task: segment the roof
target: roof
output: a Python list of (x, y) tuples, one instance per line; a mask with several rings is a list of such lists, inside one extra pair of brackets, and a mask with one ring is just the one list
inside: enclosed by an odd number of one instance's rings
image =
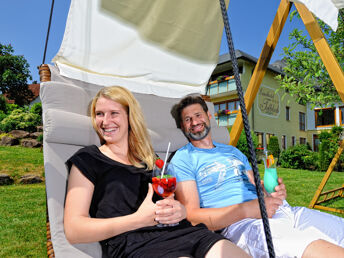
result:
[[(282, 69), (285, 65), (283, 61), (284, 60), (277, 60), (275, 63), (271, 64), (268, 65), (268, 69), (280, 74), (283, 74), (283, 70)], [(258, 60), (258, 59), (240, 50), (235, 50), (235, 54), (237, 59), (244, 59), (252, 62), (256, 64)], [(218, 65), (223, 64), (229, 62), (231, 62), (231, 59), (229, 53), (227, 53), (220, 56), (219, 57)]]

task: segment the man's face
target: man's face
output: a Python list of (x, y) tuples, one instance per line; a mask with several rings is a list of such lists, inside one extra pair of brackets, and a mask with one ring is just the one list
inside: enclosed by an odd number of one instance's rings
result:
[(200, 104), (192, 104), (183, 109), (181, 115), (182, 122), (181, 127), (185, 135), (192, 141), (199, 141), (205, 138), (209, 134), (210, 130), (210, 120), (211, 116), (209, 112), (207, 113), (205, 112)]

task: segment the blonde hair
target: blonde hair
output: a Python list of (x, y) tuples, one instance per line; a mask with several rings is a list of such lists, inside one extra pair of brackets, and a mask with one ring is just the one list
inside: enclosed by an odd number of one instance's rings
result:
[(91, 118), (93, 127), (96, 131), (100, 139), (102, 144), (104, 144), (105, 140), (99, 132), (95, 120), (95, 112), (96, 104), (99, 98), (102, 97), (112, 100), (122, 105), (125, 109), (128, 115), (129, 131), (129, 135), (128, 139), (129, 145), (128, 159), (134, 166), (139, 167), (145, 166), (141, 162), (146, 164), (148, 170), (152, 169), (155, 159), (155, 155), (152, 147), (150, 138), (141, 108), (138, 102), (130, 91), (122, 87), (118, 86), (113, 86), (111, 87), (105, 87), (100, 90), (93, 99), (90, 108)]

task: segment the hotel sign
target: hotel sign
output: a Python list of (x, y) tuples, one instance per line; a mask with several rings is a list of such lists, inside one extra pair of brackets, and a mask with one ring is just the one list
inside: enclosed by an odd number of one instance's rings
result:
[(279, 116), (280, 110), (280, 98), (278, 94), (279, 93), (275, 93), (275, 89), (265, 86), (261, 85), (261, 86), (258, 93), (257, 100), (257, 107), (261, 115), (271, 117), (277, 118)]

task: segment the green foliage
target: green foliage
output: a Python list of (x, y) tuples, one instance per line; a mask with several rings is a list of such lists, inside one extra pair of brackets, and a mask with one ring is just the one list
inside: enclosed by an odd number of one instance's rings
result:
[(317, 162), (318, 158), (318, 154), (316, 152), (312, 152), (307, 146), (303, 144), (299, 144), (292, 147), (290, 147), (286, 150), (281, 153), (280, 158), (280, 163), (281, 167), (287, 168), (300, 169), (306, 169), (313, 170), (317, 169), (318, 165)]
[(2, 95), (0, 95), (0, 111), (4, 111), (2, 112), (5, 113), (7, 112), (7, 103), (6, 98)]
[(37, 137), (37, 141), (42, 143), (43, 141), (43, 134), (41, 134)]
[(26, 112), (22, 109), (15, 109), (5, 118), (0, 122), (0, 130), (7, 132), (9, 132), (12, 130), (23, 130), (27, 131), (32, 132), (36, 131), (36, 126), (40, 125), (41, 123), (41, 117), (38, 115), (33, 113), (27, 112)]
[[(284, 56), (283, 60), (286, 65), (283, 69), (285, 76), (280, 75), (275, 78), (280, 82), (280, 87), (286, 91), (290, 95), (294, 97), (301, 104), (310, 103), (313, 108), (316, 106), (323, 106), (323, 103), (333, 104), (341, 101), (328, 73), (310, 37), (305, 35), (303, 30), (294, 29), (289, 35), (290, 45), (284, 48)], [(319, 20), (318, 21), (327, 40), (342, 69), (344, 69), (344, 46), (343, 42), (344, 34), (344, 8), (340, 12), (338, 28), (336, 32), (332, 31), (326, 24)], [(296, 10), (291, 14), (291, 19), (296, 16)]]
[[(319, 135), (320, 144), (319, 149), (319, 169), (323, 171), (326, 171), (330, 163), (334, 157), (338, 150), (338, 143), (340, 139), (340, 135), (343, 130), (343, 128), (339, 126), (335, 126), (333, 127), (332, 127), (331, 131), (322, 131)], [(344, 160), (343, 155), (341, 155), (335, 167), (336, 170), (342, 170), (341, 165), (342, 161)]]
[(36, 115), (42, 116), (42, 106), (41, 102), (37, 102), (39, 103), (35, 103), (31, 106), (30, 111), (31, 113), (38, 114)]
[(268, 146), (267, 144), (267, 149), (270, 155), (270, 152), (275, 158), (279, 158), (280, 154), (281, 151), (279, 146), (278, 139), (276, 136), (271, 136), (269, 142)]
[[(244, 130), (242, 130), (241, 134), (237, 143), (237, 148), (250, 159), (249, 149), (247, 144), (246, 135)], [(251, 133), (251, 134), (253, 142), (254, 147), (253, 145), (255, 152), (257, 149), (258, 143), (258, 139), (256, 135), (252, 132)]]
[(27, 80), (32, 78), (29, 69), (29, 65), (27, 61), (24, 56), (18, 55), (13, 55), (14, 51), (13, 47), (10, 45), (4, 45), (0, 43), (0, 91), (7, 94), (8, 98), (14, 100), (17, 104), (21, 106), (28, 103), (29, 99), (33, 97), (33, 93), (28, 89)]

